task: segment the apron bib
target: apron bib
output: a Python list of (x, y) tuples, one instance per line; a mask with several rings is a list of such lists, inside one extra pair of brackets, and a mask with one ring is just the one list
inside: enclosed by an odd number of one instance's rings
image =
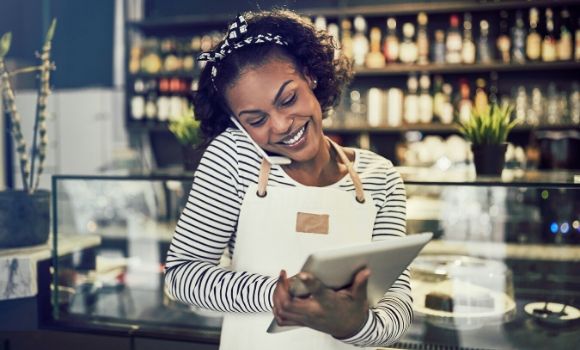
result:
[[(249, 186), (243, 201), (238, 222), (235, 250), (232, 262), (232, 269), (257, 273), (268, 276), (277, 276), (281, 269), (285, 269), (290, 277), (299, 272), (308, 255), (318, 250), (333, 248), (371, 241), (374, 223), (377, 211), (370, 196), (363, 191), (361, 182), (343, 151), (337, 145), (330, 141), (348, 168), (356, 190), (356, 195), (336, 188), (316, 187), (266, 187), (270, 165), (263, 160), (258, 184)], [(220, 350), (249, 349), (255, 350), (266, 349), (304, 349), (329, 350), (358, 348), (335, 339), (331, 336), (305, 327), (281, 333), (270, 334), (266, 331), (273, 317), (272, 311), (261, 313), (225, 313), (221, 333)]]

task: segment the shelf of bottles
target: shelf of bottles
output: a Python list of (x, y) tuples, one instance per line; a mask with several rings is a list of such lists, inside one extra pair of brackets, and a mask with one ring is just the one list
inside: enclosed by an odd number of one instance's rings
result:
[[(468, 119), (472, 106), (477, 108), (490, 102), (515, 104), (515, 117), (522, 120), (518, 130), (528, 130), (535, 127), (558, 128), (578, 127), (580, 123), (580, 90), (578, 82), (580, 69), (580, 26), (577, 5), (563, 6), (556, 3), (552, 6), (516, 8), (498, 5), (493, 11), (427, 14), (423, 12), (392, 17), (366, 16), (319, 16), (311, 18), (318, 29), (328, 31), (339, 44), (338, 50), (353, 60), (357, 78), (345, 95), (328, 129), (336, 132), (375, 131), (391, 132), (419, 129), (429, 131), (454, 131), (453, 123)], [(190, 103), (190, 92), (197, 87), (196, 77), (202, 67), (195, 59), (199, 52), (208, 50), (222, 37), (218, 31), (212, 31), (187, 37), (149, 37), (132, 43), (129, 62), (130, 81), (130, 120), (138, 124), (146, 121), (163, 124), (168, 120), (183, 113)], [(499, 75), (525, 72), (519, 84), (501, 85)], [(383, 80), (379, 84), (363, 83), (365, 79)], [(530, 83), (529, 78), (541, 76), (542, 82)], [(565, 81), (557, 80), (564, 70)], [(555, 81), (546, 81), (553, 73)]]

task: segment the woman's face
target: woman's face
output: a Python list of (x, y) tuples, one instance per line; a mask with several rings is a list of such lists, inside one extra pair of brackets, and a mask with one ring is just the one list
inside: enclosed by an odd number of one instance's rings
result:
[(322, 140), (322, 114), (320, 105), (312, 90), (314, 86), (312, 79), (302, 74), (291, 61), (281, 58), (273, 58), (263, 65), (244, 69), (235, 83), (227, 88), (225, 94), (226, 100), (232, 112), (256, 143), (266, 151), (289, 157), (295, 162), (303, 162), (311, 160), (319, 153)]

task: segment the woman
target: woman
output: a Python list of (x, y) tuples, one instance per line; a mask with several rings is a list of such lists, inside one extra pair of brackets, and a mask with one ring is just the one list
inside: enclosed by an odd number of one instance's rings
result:
[[(351, 77), (350, 66), (344, 57), (334, 61), (333, 39), (290, 11), (278, 10), (270, 12), (248, 13), (238, 17), (216, 49), (200, 56), (207, 64), (201, 75), (194, 103), (196, 117), (201, 121), (201, 129), (211, 141), (195, 174), (188, 202), (178, 222), (167, 259), (166, 280), (168, 290), (177, 300), (225, 313), (219, 349), (347, 349), (356, 346), (384, 346), (397, 340), (411, 323), (412, 313), (408, 271), (404, 273), (377, 304), (371, 307), (366, 299), (366, 281), (371, 271), (365, 269), (356, 274), (350, 287), (337, 291), (326, 288), (314, 276), (302, 273), (297, 276), (307, 287), (309, 295), (305, 297), (291, 296), (289, 277), (297, 273), (308, 254), (319, 249), (404, 235), (406, 202), (403, 182), (389, 161), (369, 151), (340, 148), (323, 135), (322, 120), (339, 100), (341, 90)], [(276, 334), (265, 333), (273, 316), (282, 325), (300, 325), (299, 329)], [(256, 145), (268, 153), (289, 158), (290, 164), (271, 164)], [(218, 265), (225, 249), (233, 258), (230, 270)], [(246, 131), (235, 128), (230, 117)]]

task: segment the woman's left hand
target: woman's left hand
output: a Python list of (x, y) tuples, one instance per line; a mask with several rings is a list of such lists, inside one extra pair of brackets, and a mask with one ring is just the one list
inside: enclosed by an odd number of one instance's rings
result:
[(290, 283), (285, 271), (282, 269), (274, 294), (274, 315), (279, 325), (286, 326), (298, 325), (309, 327), (342, 339), (354, 336), (363, 326), (367, 319), (368, 312), (367, 291), (367, 282), (370, 275), (370, 270), (366, 268), (356, 274), (351, 286), (336, 291), (323, 285), (321, 281), (312, 274), (301, 272), (294, 278), (299, 278), (306, 286), (310, 293), (308, 297), (293, 297), (290, 292)]

